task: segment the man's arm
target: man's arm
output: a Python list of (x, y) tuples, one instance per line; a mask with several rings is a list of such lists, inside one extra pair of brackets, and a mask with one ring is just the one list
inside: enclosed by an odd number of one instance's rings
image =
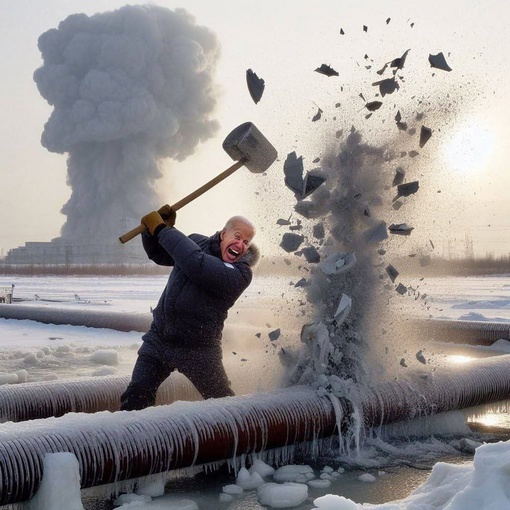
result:
[(223, 296), (238, 298), (251, 282), (252, 272), (248, 265), (244, 263), (236, 263), (232, 264), (226, 263), (217, 257), (204, 253), (200, 247), (191, 239), (175, 228), (165, 228), (159, 232), (159, 243), (186, 275), (197, 284), (207, 289), (210, 293)]
[(156, 263), (157, 265), (166, 266), (175, 266), (175, 261), (171, 256), (160, 244), (157, 236), (152, 235), (147, 232), (143, 232), (141, 236), (144, 249), (149, 259)]

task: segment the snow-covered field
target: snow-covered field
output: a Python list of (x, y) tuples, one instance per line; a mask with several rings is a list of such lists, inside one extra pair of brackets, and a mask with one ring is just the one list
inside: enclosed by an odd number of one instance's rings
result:
[[(164, 479), (136, 495), (125, 495), (117, 503), (123, 509), (211, 509), (216, 508), (245, 509), (294, 507), (299, 509), (348, 510), (357, 508), (478, 510), (485, 508), (510, 508), (507, 486), (510, 482), (510, 443), (489, 444), (477, 447), (474, 464), (466, 446), (478, 446), (460, 439), (480, 440), (472, 435), (457, 414), (438, 426), (438, 435), (448, 422), (449, 434), (440, 439), (433, 437), (387, 444), (375, 441), (366, 443), (359, 459), (331, 458), (333, 466), (288, 467), (275, 477), (267, 472), (267, 466), (252, 466), (251, 473), (240, 471), (237, 486), (234, 474), (201, 493), (198, 485), (188, 484), (186, 493), (172, 494), (171, 484), (167, 485), (167, 494), (163, 495)], [(62, 325), (44, 325), (32, 321), (0, 319), (0, 370), (4, 379), (13, 382), (19, 375), (19, 382), (84, 377), (109, 374), (128, 375), (132, 368), (140, 341), (141, 333)], [(281, 374), (277, 353), (278, 347), (297, 342), (304, 321), (299, 304), (300, 290), (290, 285), (287, 277), (258, 277), (230, 313), (224, 336), (225, 365), (236, 393), (243, 394), (277, 388)], [(53, 307), (96, 311), (105, 310), (127, 313), (149, 312), (154, 307), (166, 281), (166, 277), (100, 277), (0, 277), (0, 287), (14, 286), (15, 307)], [(510, 322), (510, 277), (481, 277), (477, 278), (430, 278), (421, 283), (421, 292), (427, 294), (427, 306), (421, 300), (418, 307), (413, 297), (403, 302), (405, 313), (442, 318)], [(73, 473), (73, 459), (63, 456), (54, 459), (45, 483), (65, 497), (66, 510), (82, 509), (79, 490), (73, 493), (72, 482), (63, 483), (61, 472)], [(46, 489), (32, 505), (33, 509), (51, 510), (51, 490)], [(506, 342), (500, 342), (490, 354), (510, 352)], [(279, 327), (282, 335), (277, 342), (272, 342), (267, 335)], [(258, 472), (262, 481), (278, 484), (256, 487), (254, 472)], [(472, 356), (487, 355), (487, 349), (469, 347)], [(436, 464), (424, 485), (429, 473), (409, 466), (430, 467)], [(296, 478), (309, 483), (293, 485)], [(399, 498), (407, 498), (391, 503), (383, 503)]]

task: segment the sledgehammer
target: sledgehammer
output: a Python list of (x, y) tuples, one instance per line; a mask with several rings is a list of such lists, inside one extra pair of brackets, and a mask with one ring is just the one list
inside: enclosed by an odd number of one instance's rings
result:
[[(277, 158), (277, 151), (272, 145), (251, 122), (246, 122), (232, 130), (223, 142), (222, 147), (227, 153), (236, 163), (199, 188), (171, 206), (174, 211), (176, 211), (200, 196), (213, 187), (225, 179), (241, 167), (244, 166), (254, 173), (261, 173), (268, 169)], [(140, 234), (145, 230), (145, 225), (140, 225), (118, 238), (122, 244), (123, 244)]]

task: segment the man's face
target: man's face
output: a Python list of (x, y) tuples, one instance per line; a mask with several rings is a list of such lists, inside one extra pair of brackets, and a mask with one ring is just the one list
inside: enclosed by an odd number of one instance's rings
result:
[(227, 230), (224, 229), (221, 233), (221, 240), (220, 245), (222, 260), (229, 263), (237, 262), (246, 252), (255, 234), (254, 229), (250, 226), (241, 222), (237, 222), (231, 229)]

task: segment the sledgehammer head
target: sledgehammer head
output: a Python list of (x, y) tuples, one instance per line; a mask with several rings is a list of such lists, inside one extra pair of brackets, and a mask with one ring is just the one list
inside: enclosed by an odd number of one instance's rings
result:
[(244, 164), (252, 173), (261, 173), (268, 169), (277, 158), (277, 151), (272, 145), (251, 122), (246, 122), (235, 128), (225, 139), (222, 146), (228, 155), (235, 161), (244, 160)]

